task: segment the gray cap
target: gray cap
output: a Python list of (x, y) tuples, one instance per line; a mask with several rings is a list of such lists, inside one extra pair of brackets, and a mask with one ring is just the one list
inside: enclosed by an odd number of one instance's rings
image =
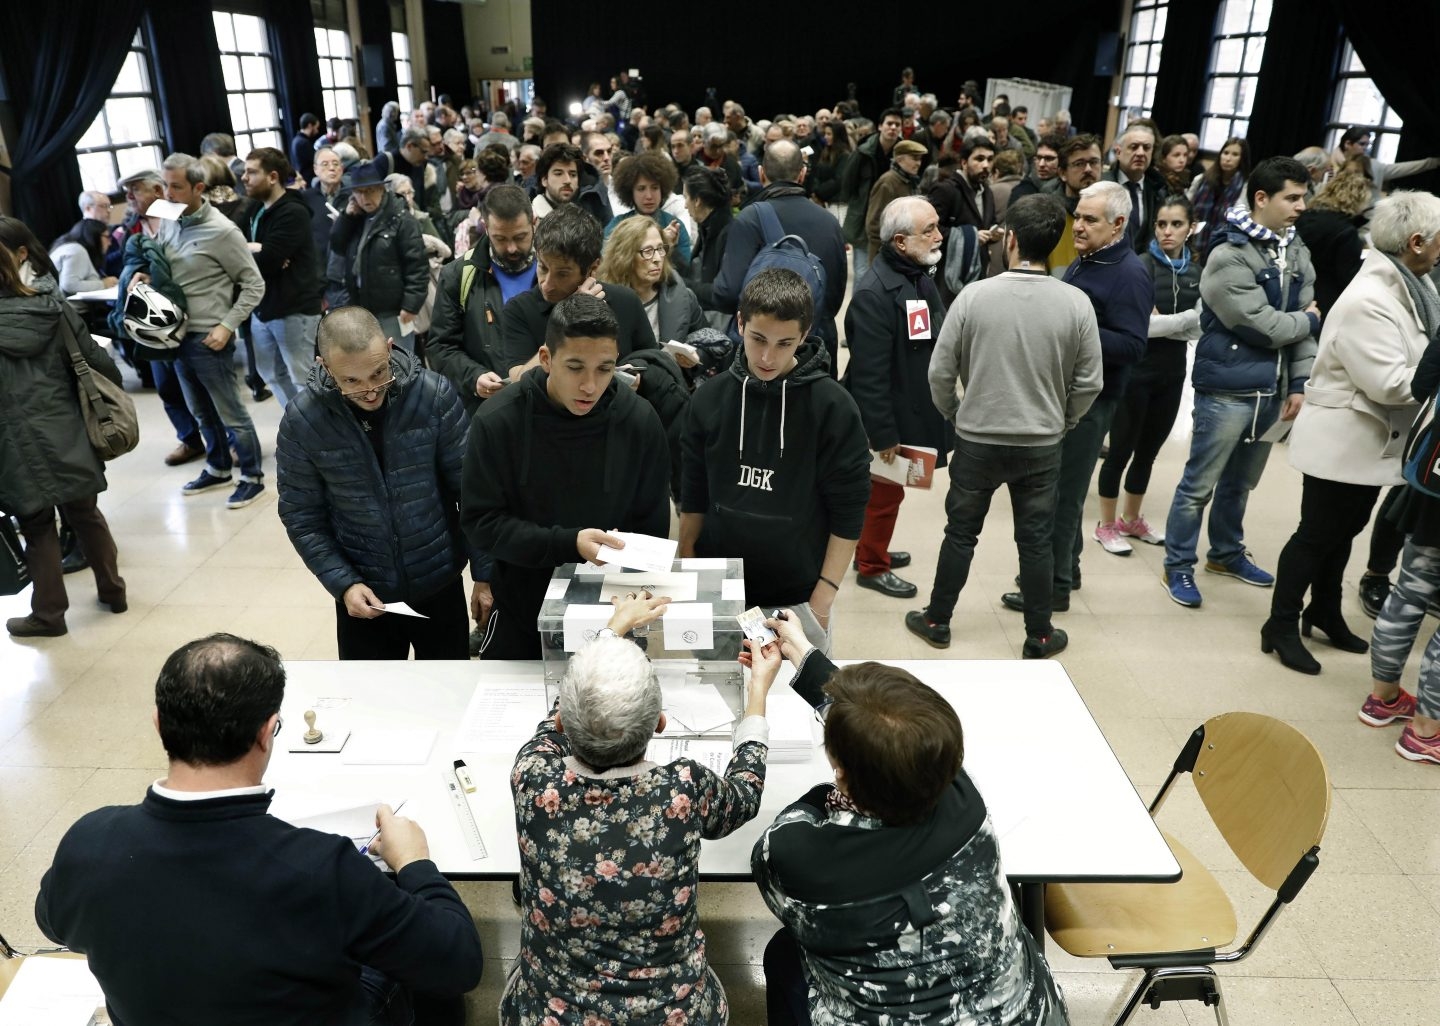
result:
[(163, 180), (159, 172), (153, 169), (144, 169), (130, 174), (120, 179), (117, 185), (121, 188), (127, 188), (133, 184), (148, 183), (162, 185)]

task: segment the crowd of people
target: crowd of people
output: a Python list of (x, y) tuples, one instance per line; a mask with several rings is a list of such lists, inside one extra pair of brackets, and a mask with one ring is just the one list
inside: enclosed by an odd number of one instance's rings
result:
[[(796, 689), (821, 711), (837, 780), (787, 808), (755, 849), (756, 881), (785, 928), (766, 952), (771, 1022), (971, 1022), (1064, 1023), (1064, 1002), (1008, 898), (984, 804), (963, 771), (960, 726), (944, 701), (910, 675), (872, 663), (839, 671), (830, 663), (832, 606), (845, 583), (910, 600), (909, 553), (892, 549), (905, 488), (886, 473), (911, 445), (933, 448), (949, 477), (943, 540), (927, 603), (903, 615), (908, 631), (945, 649), (994, 491), (1010, 491), (1019, 575), (1001, 603), (1024, 616), (1026, 659), (1059, 654), (1088, 534), (1106, 558), (1163, 545), (1165, 595), (1187, 609), (1203, 604), (1195, 572), (1208, 509), (1206, 573), (1274, 591), (1259, 645), (1291, 670), (1321, 672), (1301, 635), (1371, 655), (1374, 684), (1358, 715), (1373, 727), (1404, 723), (1396, 748), (1408, 760), (1440, 764), (1440, 632), (1430, 639), (1416, 696), (1401, 687), (1402, 669), (1440, 587), (1440, 493), (1403, 476), (1406, 434), (1440, 382), (1440, 198), (1390, 187), (1440, 161), (1374, 161), (1364, 129), (1346, 131), (1337, 150), (1254, 158), (1244, 138), (1202, 154), (1198, 138), (1132, 119), (1108, 145), (1057, 110), (1040, 117), (967, 81), (948, 110), (906, 70), (891, 107), (866, 118), (855, 103), (752, 122), (743, 107), (649, 107), (642, 84), (621, 72), (568, 122), (531, 112), (386, 104), (370, 147), (354, 123), (303, 115), (288, 151), (262, 146), (241, 157), (227, 135), (122, 180), (127, 212), (114, 226), (108, 195), (85, 193), (79, 222), (47, 250), (21, 221), (0, 217), (0, 390), (13, 417), (0, 418), (0, 509), (17, 516), (34, 585), (31, 614), (6, 623), (16, 638), (65, 634), (65, 570), (92, 567), (101, 603), (126, 611), (117, 547), (97, 506), (104, 466), (83, 441), (59, 336), (77, 333), (94, 368), (118, 381), (120, 372), (88, 334), (104, 335), (158, 394), (177, 438), (167, 465), (205, 461), (184, 496), (224, 490), (234, 510), (264, 495), (263, 449), (236, 376), (240, 340), (252, 400), (284, 407), (274, 451), (279, 515), (302, 560), (334, 602), (340, 659), (538, 659), (537, 617), (554, 569), (624, 545), (611, 531), (667, 536), (674, 507), (680, 556), (743, 558), (746, 604), (764, 607), (780, 642), (744, 651), (750, 699), (727, 771), (643, 761), (660, 709), (654, 673), (626, 632), (664, 613), (664, 601), (621, 602), (608, 634), (574, 657), (558, 704), (514, 764), (524, 937), (502, 1007), (503, 1022), (724, 1023), (724, 990), (706, 964), (695, 904), (697, 846), (755, 816), (764, 782), (765, 694), (783, 656), (796, 664)], [(156, 706), (172, 774), (131, 818), (105, 811), (67, 836), (37, 907), (47, 933), (74, 946), (115, 943), (86, 907), (86, 885), (149, 900), (95, 840), (165, 822), (144, 844), (177, 845), (200, 806), (181, 793), (225, 790), (213, 814), (244, 837), (277, 726), (283, 677), (273, 652), (227, 635), (188, 645), (167, 664)], [(401, 888), (336, 942), (379, 977), (366, 996), (389, 1001), (397, 982), (438, 1000), (471, 987), (481, 959), (412, 825), (385, 812), (377, 825)], [(1270, 574), (1245, 546), (1245, 504), (1288, 424), (1290, 461), (1305, 475), (1297, 527)], [(1153, 493), (1150, 471), (1177, 418), (1188, 372), (1196, 401), (1187, 463), (1172, 497)], [(1384, 488), (1361, 590), (1374, 641), (1354, 634), (1341, 615), (1341, 573)], [(91, 957), (116, 1010), (148, 1019), (148, 984)], [(182, 701), (193, 686), (233, 698), (223, 746), (196, 746), (217, 709)], [(899, 755), (917, 734), (934, 740), (925, 765)], [(338, 857), (290, 837), (297, 865)], [(116, 285), (115, 308), (65, 298)], [(1097, 466), (1100, 521), (1083, 516)], [(360, 883), (340, 907), (371, 901)], [(117, 904), (116, 924), (147, 918)], [(397, 601), (423, 616), (383, 615)]]

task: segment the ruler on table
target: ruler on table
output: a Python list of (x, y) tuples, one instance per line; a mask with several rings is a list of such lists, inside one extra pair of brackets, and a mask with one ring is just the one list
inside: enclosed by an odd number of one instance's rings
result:
[(447, 772), (442, 775), (447, 788), (452, 806), (455, 811), (471, 858), (478, 861), (489, 857), (473, 814), (465, 795), (452, 774)]

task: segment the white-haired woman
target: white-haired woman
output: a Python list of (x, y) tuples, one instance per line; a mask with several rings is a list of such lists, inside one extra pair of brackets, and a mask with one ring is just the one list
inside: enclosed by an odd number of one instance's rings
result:
[(1440, 197), (1402, 191), (1377, 204), (1371, 224), (1372, 253), (1326, 316), (1305, 398), (1293, 428), (1289, 448), (1291, 463), (1304, 474), (1300, 523), (1279, 558), (1269, 621), (1261, 628), (1265, 651), (1273, 647), (1284, 666), (1311, 675), (1322, 669), (1299, 640), (1320, 628), (1334, 648), (1357, 653), (1365, 652), (1368, 644), (1350, 631), (1341, 614), (1341, 580), (1354, 538), (1366, 527), (1381, 487), (1402, 483), (1403, 450), (1418, 398), (1412, 391), (1412, 380), (1423, 353), (1440, 330), (1440, 297), (1427, 278), (1440, 254)]
[(751, 673), (745, 715), (735, 732), (733, 755), (723, 776), (690, 759), (659, 765), (645, 758), (650, 737), (665, 726), (658, 679), (641, 649), (622, 637), (636, 626), (658, 618), (667, 600), (632, 596), (618, 606), (607, 630), (571, 657), (556, 707), (517, 756), (512, 778), (521, 861), (522, 946), (500, 1004), (502, 1024), (567, 1026), (605, 1022), (635, 1026), (719, 1026), (729, 1020), (723, 987), (705, 960), (705, 937), (698, 924), (698, 865), (701, 839), (724, 837), (757, 815), (763, 789), (768, 732), (764, 717), (766, 696), (781, 662), (778, 644), (750, 654)]

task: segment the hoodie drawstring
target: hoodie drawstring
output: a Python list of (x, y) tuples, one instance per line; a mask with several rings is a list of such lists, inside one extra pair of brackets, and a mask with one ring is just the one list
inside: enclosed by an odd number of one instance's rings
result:
[(747, 374), (742, 380), (742, 392), (741, 411), (739, 435), (738, 457), (743, 459), (746, 406), (746, 398), (748, 390), (748, 383), (750, 379)]
[(783, 461), (785, 443), (785, 428), (786, 408), (788, 389), (788, 380), (782, 380), (782, 398), (780, 422), (780, 457)]

